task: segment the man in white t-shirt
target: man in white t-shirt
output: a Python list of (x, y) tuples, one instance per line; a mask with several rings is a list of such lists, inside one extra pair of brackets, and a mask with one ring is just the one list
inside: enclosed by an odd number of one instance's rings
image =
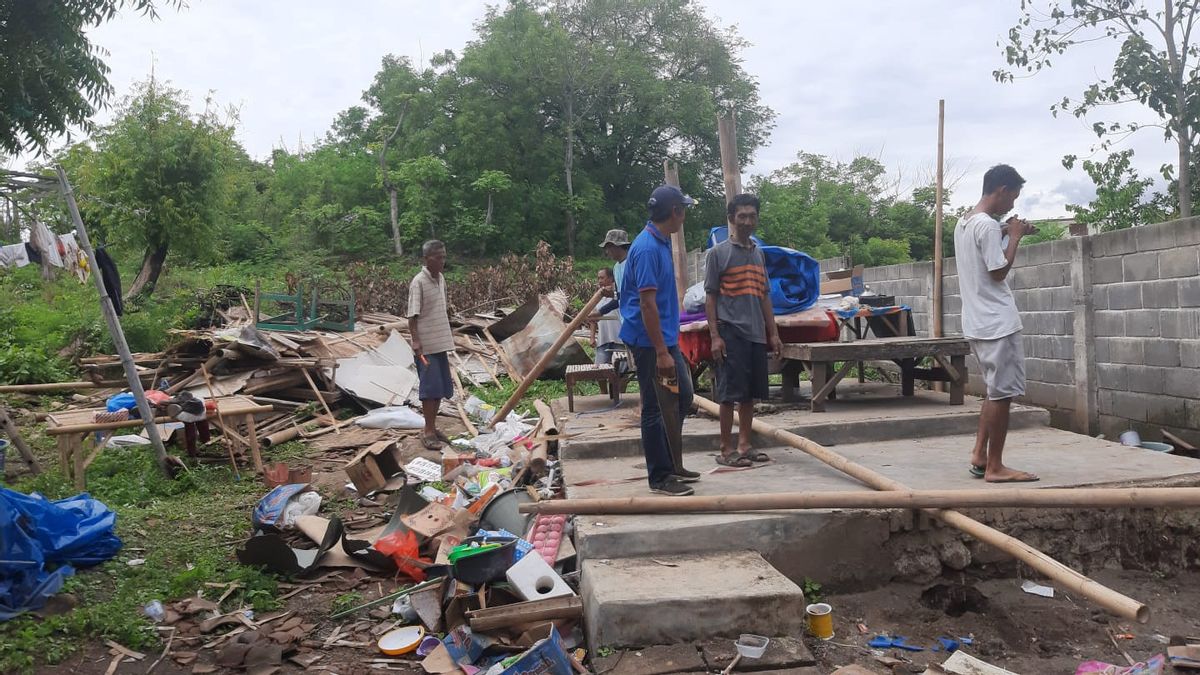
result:
[(954, 230), (955, 253), (962, 305), (962, 332), (969, 340), (982, 370), (987, 392), (982, 408), (976, 441), (971, 458), (970, 475), (992, 482), (1030, 482), (1039, 480), (1037, 475), (1003, 466), (1002, 455), (1008, 429), (1011, 399), (1025, 394), (1025, 370), (1021, 320), (1011, 291), (1006, 280), (1014, 261), (1020, 239), (1037, 231), (1027, 221), (1012, 217), (1003, 225), (996, 219), (1011, 211), (1025, 181), (1010, 165), (996, 165), (984, 175), (983, 195), (975, 207), (960, 219)]

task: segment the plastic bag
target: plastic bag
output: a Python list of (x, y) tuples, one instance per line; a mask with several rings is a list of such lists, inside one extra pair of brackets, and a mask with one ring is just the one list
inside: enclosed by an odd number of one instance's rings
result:
[(395, 562), (399, 573), (408, 577), (417, 582), (422, 582), (427, 578), (423, 566), (431, 564), (431, 560), (419, 558), (419, 544), (416, 534), (410, 530), (401, 531), (397, 530), (378, 539), (373, 545), (376, 550), (392, 558)]
[(361, 427), (382, 429), (393, 428), (420, 429), (424, 427), (424, 418), (420, 413), (405, 406), (388, 406), (370, 411), (355, 423)]
[(132, 393), (128, 392), (124, 392), (112, 396), (106, 400), (106, 410), (109, 412), (115, 412), (121, 410), (134, 410), (136, 407), (136, 400)]
[(706, 293), (703, 282), (692, 285), (688, 288), (684, 294), (683, 309), (686, 312), (693, 313), (705, 311)]
[(283, 526), (288, 527), (294, 526), (299, 517), (309, 515), (317, 515), (323, 498), (317, 493), (310, 490), (299, 494), (288, 500), (285, 506), (282, 521)]
[(308, 489), (308, 484), (288, 484), (278, 486), (261, 499), (252, 512), (252, 525), (259, 530), (283, 526), (284, 513), (288, 503), (295, 496)]

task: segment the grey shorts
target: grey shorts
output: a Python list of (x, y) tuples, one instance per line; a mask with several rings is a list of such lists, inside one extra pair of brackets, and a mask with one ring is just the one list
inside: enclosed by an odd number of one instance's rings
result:
[(716, 380), (714, 393), (718, 403), (730, 404), (769, 399), (768, 362), (765, 344), (752, 342), (742, 337), (735, 329), (724, 323), (718, 323), (718, 332), (725, 344), (726, 350), (725, 358), (717, 363), (715, 367)]
[(986, 386), (986, 392), (988, 400), (1002, 400), (1024, 395), (1026, 391), (1025, 362), (1022, 333), (1019, 331), (1008, 336), (991, 340), (983, 340), (969, 339), (971, 347), (979, 362)]

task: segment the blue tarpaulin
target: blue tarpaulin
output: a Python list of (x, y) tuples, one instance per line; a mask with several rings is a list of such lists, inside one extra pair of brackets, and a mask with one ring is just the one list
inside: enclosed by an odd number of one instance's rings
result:
[(27, 495), (0, 487), (0, 621), (6, 621), (22, 613), (42, 607), (48, 598), (58, 592), (66, 578), (74, 573), (75, 568), (95, 565), (111, 558), (121, 549), (122, 542), (114, 533), (116, 514), (103, 504), (84, 493), (64, 500), (51, 501), (36, 493)]
[[(820, 291), (820, 273), (819, 264), (816, 260), (804, 253), (787, 247), (766, 245), (756, 237), (750, 237), (760, 248), (764, 255), (766, 271), (769, 279), (771, 299), (775, 315), (792, 314), (810, 308), (816, 304)], [(711, 228), (707, 248), (714, 246), (728, 238), (728, 226)]]

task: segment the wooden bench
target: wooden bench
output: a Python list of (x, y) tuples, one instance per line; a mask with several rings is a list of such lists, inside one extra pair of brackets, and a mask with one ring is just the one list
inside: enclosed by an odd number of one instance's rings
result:
[[(851, 342), (791, 343), (783, 345), (782, 394), (785, 401), (794, 400), (800, 372), (807, 369), (812, 382), (812, 395), (811, 408), (813, 412), (824, 412), (826, 399), (836, 399), (836, 386), (856, 363), (866, 361), (892, 361), (901, 367), (902, 396), (914, 396), (915, 379), (949, 382), (951, 405), (963, 405), (968, 374), (964, 359), (970, 352), (969, 342), (963, 337), (930, 338), (910, 337), (892, 338), (857, 340)], [(936, 363), (932, 368), (917, 368), (918, 363), (927, 357)], [(840, 368), (834, 369), (837, 362), (843, 363)]]
[(574, 394), (578, 382), (587, 381), (595, 381), (600, 383), (602, 393), (607, 392), (613, 401), (619, 401), (621, 386), (620, 377), (612, 364), (588, 365), (568, 365), (566, 369), (565, 378), (568, 400), (568, 407), (570, 412), (574, 412)]

